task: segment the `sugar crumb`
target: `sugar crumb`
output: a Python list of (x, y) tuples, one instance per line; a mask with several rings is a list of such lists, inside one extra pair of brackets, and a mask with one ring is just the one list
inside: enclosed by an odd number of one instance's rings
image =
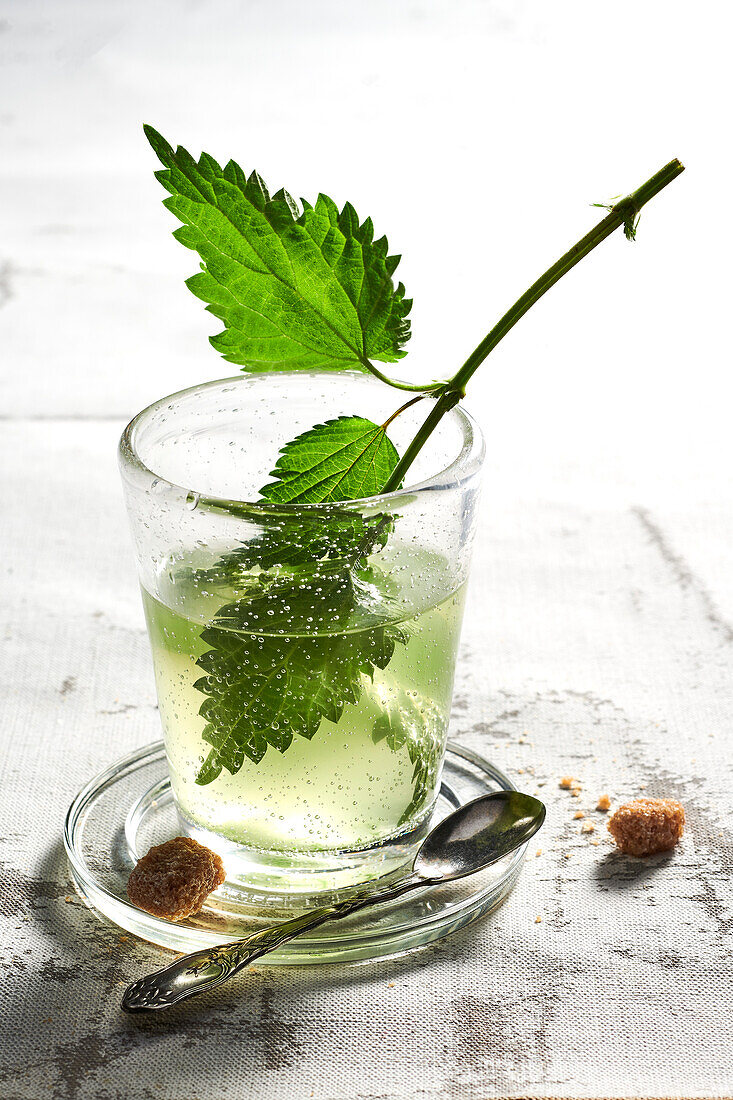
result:
[(574, 819), (581, 819), (585, 817), (584, 811), (580, 810), (577, 810), (574, 815)]
[(565, 789), (571, 789), (576, 783), (574, 777), (569, 776), (565, 776), (560, 779), (559, 784), (560, 788)]
[(542, 922), (542, 918), (541, 915), (537, 915), (535, 919), (535, 923), (537, 924)]
[(604, 794), (599, 797), (596, 808), (598, 811), (605, 812), (610, 808), (611, 803), (610, 798), (607, 794)]

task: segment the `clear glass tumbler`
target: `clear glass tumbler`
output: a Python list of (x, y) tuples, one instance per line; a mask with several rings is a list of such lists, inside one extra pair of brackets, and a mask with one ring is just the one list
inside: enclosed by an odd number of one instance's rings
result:
[[(238, 377), (197, 386), (156, 402), (133, 418), (120, 440), (120, 461), (152, 651), (171, 785), (183, 830), (221, 853), (230, 876), (274, 897), (320, 893), (381, 877), (410, 860), (425, 833), (438, 791), (447, 733), (483, 453), (482, 437), (472, 419), (458, 407), (445, 416), (409, 473), (410, 486), (396, 492), (343, 503), (281, 505), (257, 499), (285, 443), (318, 423), (343, 415), (360, 415), (382, 424), (400, 402), (400, 395), (366, 374), (311, 371)], [(401, 414), (388, 432), (401, 452), (427, 414), (427, 399)]]

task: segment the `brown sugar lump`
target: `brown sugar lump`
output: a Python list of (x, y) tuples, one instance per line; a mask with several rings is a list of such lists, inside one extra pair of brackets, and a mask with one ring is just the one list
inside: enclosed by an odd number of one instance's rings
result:
[(619, 807), (609, 819), (608, 828), (621, 852), (636, 856), (647, 856), (674, 848), (683, 834), (685, 817), (684, 809), (679, 802), (669, 799), (640, 798)]
[(218, 855), (189, 837), (179, 836), (163, 844), (152, 847), (146, 855), (139, 860), (128, 881), (127, 892), (131, 901), (140, 908), (154, 915), (174, 921), (182, 920), (199, 912), (207, 896), (225, 880), (224, 866)]

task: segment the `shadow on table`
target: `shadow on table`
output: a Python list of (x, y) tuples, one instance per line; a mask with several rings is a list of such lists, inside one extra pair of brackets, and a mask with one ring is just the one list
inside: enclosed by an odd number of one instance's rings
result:
[(665, 852), (652, 856), (638, 858), (627, 856), (618, 851), (607, 852), (593, 868), (593, 875), (600, 888), (622, 891), (643, 884), (669, 865), (674, 857), (674, 851)]
[(483, 920), (453, 933), (448, 939), (421, 947), (405, 956), (378, 961), (311, 966), (253, 967), (224, 988), (200, 995), (159, 1014), (124, 1015), (119, 1006), (125, 987), (140, 975), (164, 964), (172, 954), (125, 933), (87, 908), (75, 894), (69, 879), (63, 846), (56, 842), (47, 852), (38, 870), (46, 902), (38, 904), (31, 891), (22, 913), (33, 920), (41, 938), (36, 939), (35, 958), (26, 960), (26, 973), (18, 972), (11, 995), (15, 1010), (12, 1028), (21, 1035), (38, 1034), (39, 1023), (44, 1024), (42, 1048), (34, 1052), (22, 1044), (23, 1062), (0, 1077), (7, 1082), (26, 1080), (29, 1072), (53, 1082), (53, 1097), (93, 1096), (98, 1076), (142, 1074), (165, 1058), (167, 1087), (177, 1096), (191, 1095), (207, 1082), (206, 1067), (220, 1064), (246, 1080), (257, 1068), (295, 1072), (304, 1049), (321, 1031), (321, 996), (371, 985), (376, 1000), (387, 994), (388, 987), (444, 959), (470, 958), (481, 938)]

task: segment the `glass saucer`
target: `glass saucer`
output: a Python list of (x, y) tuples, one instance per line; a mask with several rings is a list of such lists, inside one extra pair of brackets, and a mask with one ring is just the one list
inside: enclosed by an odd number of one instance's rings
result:
[[(92, 779), (72, 802), (67, 815), (64, 838), (72, 881), (79, 895), (95, 911), (134, 935), (178, 952), (188, 952), (243, 937), (309, 907), (302, 897), (286, 908), (236, 882), (228, 882), (209, 896), (202, 912), (179, 924), (150, 915), (131, 904), (126, 895), (127, 879), (137, 859), (152, 846), (182, 833), (170, 789), (163, 743), (157, 741), (121, 759)], [(498, 907), (510, 892), (521, 870), (526, 846), (479, 873), (445, 886), (429, 888), (330, 924), (295, 939), (267, 957), (267, 965), (307, 964), (372, 959), (400, 954), (442, 938)], [(475, 753), (449, 741), (439, 795), (431, 826), (459, 806), (493, 790), (516, 789), (505, 775)]]

